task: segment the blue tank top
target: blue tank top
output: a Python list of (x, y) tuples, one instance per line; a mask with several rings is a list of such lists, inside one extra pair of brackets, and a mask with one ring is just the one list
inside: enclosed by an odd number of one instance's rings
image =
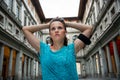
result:
[(75, 54), (74, 45), (73, 43), (68, 45), (69, 46), (64, 46), (60, 49), (54, 52), (50, 49), (50, 46), (42, 42), (40, 42), (40, 53), (38, 55), (40, 60), (40, 64), (42, 72), (42, 80), (78, 80), (78, 77), (76, 67), (76, 58)]

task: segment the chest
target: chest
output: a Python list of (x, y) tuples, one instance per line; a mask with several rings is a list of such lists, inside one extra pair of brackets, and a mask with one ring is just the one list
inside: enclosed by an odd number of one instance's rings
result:
[(67, 52), (63, 52), (59, 53), (47, 53), (49, 54), (45, 55), (45, 58), (43, 60), (44, 64), (47, 65), (60, 65), (58, 66), (62, 65), (66, 65), (68, 63), (67, 60), (68, 55), (67, 57)]

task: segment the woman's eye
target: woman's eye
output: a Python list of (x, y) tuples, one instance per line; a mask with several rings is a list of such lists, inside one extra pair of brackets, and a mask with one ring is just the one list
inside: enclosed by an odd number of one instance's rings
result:
[(53, 27), (49, 30), (54, 31), (57, 29), (58, 30), (62, 30), (64, 28), (60, 26), (56, 27)]
[(54, 27), (50, 29), (53, 31), (56, 29)]
[(63, 29), (60, 25), (58, 28), (59, 29)]

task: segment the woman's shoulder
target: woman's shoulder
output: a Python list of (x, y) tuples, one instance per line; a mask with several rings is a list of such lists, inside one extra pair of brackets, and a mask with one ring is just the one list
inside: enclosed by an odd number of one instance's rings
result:
[(69, 43), (68, 46), (74, 46), (74, 43)]
[(46, 42), (40, 41), (40, 47), (45, 47), (49, 45), (45, 43)]
[(73, 48), (74, 50), (74, 43), (71, 43), (66, 46), (69, 48)]

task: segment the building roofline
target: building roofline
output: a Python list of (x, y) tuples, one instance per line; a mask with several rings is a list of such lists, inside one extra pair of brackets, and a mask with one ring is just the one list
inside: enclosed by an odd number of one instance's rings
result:
[(78, 17), (81, 21), (83, 18), (83, 16), (85, 11), (87, 0), (80, 0), (80, 2), (78, 14)]
[(42, 9), (40, 4), (39, 0), (31, 0), (34, 6), (35, 6), (36, 12), (37, 12), (39, 17), (42, 23), (43, 22), (45, 21), (45, 17)]

